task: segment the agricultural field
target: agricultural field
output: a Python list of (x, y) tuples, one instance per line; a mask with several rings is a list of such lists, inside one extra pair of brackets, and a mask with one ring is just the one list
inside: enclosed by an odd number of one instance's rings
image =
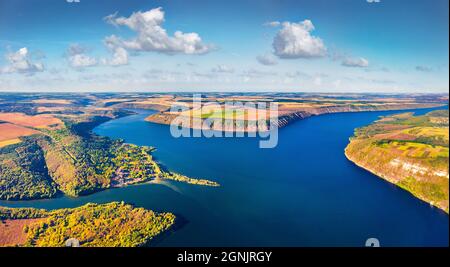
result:
[(24, 245), (27, 240), (27, 235), (24, 230), (28, 226), (39, 223), (44, 219), (37, 218), (35, 219), (16, 219), (12, 220), (8, 219), (0, 221), (0, 246), (17, 246)]
[(211, 106), (207, 107), (189, 110), (181, 113), (179, 115), (187, 117), (199, 118), (204, 119), (227, 119), (225, 120), (234, 119), (238, 119), (242, 120), (248, 115), (249, 111), (245, 109), (234, 108), (232, 109), (226, 109), (221, 106)]
[[(93, 193), (107, 188), (123, 186), (150, 181), (156, 179), (175, 179), (188, 183), (210, 185), (203, 180), (186, 177), (162, 170), (152, 157), (153, 148), (136, 146), (131, 144), (126, 144), (120, 140), (113, 140), (95, 135), (90, 131), (97, 125), (111, 119), (130, 114), (130, 112), (120, 110), (104, 106), (104, 100), (98, 101), (95, 105), (75, 104), (82, 102), (93, 101), (94, 97), (78, 98), (74, 97), (73, 101), (45, 98), (35, 101), (27, 98), (17, 101), (10, 107), (24, 112), (0, 112), (0, 183), (0, 199), (13, 200), (38, 199), (55, 197), (59, 192), (74, 197)], [(36, 114), (41, 108), (43, 103), (53, 106), (48, 108), (58, 108), (58, 112), (45, 114)], [(59, 109), (61, 105), (71, 105), (70, 108)], [(31, 107), (30, 114), (24, 113)]]
[(21, 113), (0, 113), (0, 121), (8, 122), (13, 124), (26, 127), (30, 127), (40, 129), (48, 129), (55, 128), (55, 129), (59, 127), (63, 124), (61, 120), (51, 115), (39, 115), (31, 116)]
[(68, 105), (72, 104), (72, 102), (71, 100), (63, 99), (47, 99), (43, 98), (41, 99), (36, 99), (31, 101), (32, 103), (41, 104), (51, 104), (64, 105)]
[(448, 212), (449, 208), (449, 131), (448, 120), (440, 118), (449, 118), (448, 110), (441, 110), (431, 112), (423, 116), (414, 116), (411, 112), (382, 118), (373, 124), (356, 130), (355, 135), (351, 140), (345, 151), (347, 157), (358, 165), (391, 182), (403, 188), (423, 200)]
[(27, 136), (40, 133), (39, 132), (39, 131), (32, 129), (13, 124), (9, 123), (0, 123), (0, 148), (3, 147), (10, 145), (19, 143), (21, 142), (20, 137), (25, 136)]
[[(345, 97), (341, 95), (303, 94), (257, 94), (253, 95), (225, 94), (209, 94), (201, 96), (201, 103), (194, 106), (192, 97), (185, 96), (167, 97), (158, 97), (159, 104), (161, 105), (158, 113), (150, 115), (146, 121), (163, 124), (171, 124), (176, 117), (183, 119), (192, 128), (197, 128), (200, 126), (194, 125), (194, 119), (199, 118), (203, 121), (207, 119), (226, 120), (235, 120), (237, 124), (243, 124), (245, 132), (251, 132), (257, 129), (248, 123), (250, 120), (265, 121), (275, 118), (278, 120), (277, 127), (282, 127), (295, 120), (315, 115), (340, 112), (372, 111), (383, 110), (408, 109), (426, 107), (435, 107), (443, 104), (439, 98), (434, 101), (422, 102), (413, 97), (394, 97), (359, 95), (346, 95)], [(270, 103), (277, 103), (278, 107), (277, 114), (269, 110)], [(266, 108), (245, 106), (245, 104), (265, 103)], [(169, 109), (176, 106), (183, 107), (183, 110), (177, 112)], [(231, 109), (229, 103), (235, 104), (237, 102), (243, 105), (239, 108), (239, 104)], [(257, 117), (252, 115), (258, 113)]]
[[(64, 94), (56, 96), (51, 94), (13, 94), (1, 95), (0, 110), (0, 199), (9, 201), (54, 198), (60, 195), (78, 197), (110, 188), (129, 186), (138, 183), (170, 181), (213, 187), (221, 186), (217, 182), (200, 178), (195, 178), (165, 170), (153, 157), (154, 148), (130, 144), (94, 134), (91, 129), (109, 120), (133, 114), (133, 108), (157, 110), (156, 115), (168, 124), (172, 118), (181, 114), (187, 118), (223, 120), (249, 121), (249, 115), (261, 110), (237, 107), (224, 109), (226, 103), (235, 100), (244, 103), (262, 101), (266, 103), (277, 102), (279, 106), (278, 119), (281, 127), (293, 120), (326, 113), (439, 106), (446, 104), (437, 97), (422, 102), (414, 97), (391, 98), (372, 96), (350, 95), (344, 97), (340, 95), (332, 96), (300, 94), (202, 94), (202, 102), (215, 101), (217, 106), (196, 108), (192, 102), (192, 94)], [(66, 239), (76, 234), (83, 246), (141, 246), (147, 244), (156, 236), (170, 228), (174, 222), (174, 216), (169, 213), (155, 213), (120, 203), (102, 205), (92, 204), (76, 208), (50, 211), (15, 208), (0, 208), (0, 246), (63, 246)], [(360, 133), (377, 135), (374, 151), (392, 150), (400, 157), (420, 160), (425, 157), (432, 160), (426, 164), (438, 166), (435, 180), (425, 180), (425, 185), (409, 178), (399, 180), (399, 185), (412, 191), (417, 195), (431, 187), (434, 206), (442, 205), (440, 201), (447, 192), (441, 190), (441, 181), (448, 182), (448, 174), (438, 168), (448, 163), (448, 124), (444, 114), (434, 113), (429, 119), (417, 118), (407, 114), (392, 118), (383, 118), (383, 130), (375, 126)], [(391, 158), (390, 168), (410, 168), (420, 174), (424, 170), (414, 162), (408, 164)], [(171, 113), (170, 109), (175, 104), (185, 110), (178, 113)], [(268, 119), (272, 114), (258, 112), (259, 119)], [(441, 160), (447, 154), (447, 161)]]
[(2, 141), (0, 141), (0, 148), (11, 145), (16, 144), (21, 142), (21, 140), (17, 138), (13, 138), (15, 139), (10, 139)]

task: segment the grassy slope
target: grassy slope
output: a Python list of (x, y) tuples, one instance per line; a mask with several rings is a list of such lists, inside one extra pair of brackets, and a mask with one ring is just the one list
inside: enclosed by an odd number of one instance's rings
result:
[(449, 208), (449, 185), (448, 170), (449, 158), (448, 117), (448, 110), (431, 112), (423, 116), (413, 116), (409, 113), (384, 118), (371, 125), (357, 129), (354, 136), (345, 150), (346, 156), (358, 165), (391, 182), (403, 188), (419, 198), (448, 212)]

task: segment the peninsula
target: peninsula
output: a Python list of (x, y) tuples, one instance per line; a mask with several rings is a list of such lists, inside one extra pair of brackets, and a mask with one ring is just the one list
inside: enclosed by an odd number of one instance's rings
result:
[[(229, 94), (223, 93), (202, 95), (200, 105), (194, 103), (192, 97), (180, 95), (175, 95), (171, 97), (166, 96), (161, 98), (135, 102), (129, 101), (118, 104), (120, 106), (138, 106), (142, 105), (154, 108), (160, 111), (147, 117), (146, 120), (150, 122), (169, 125), (177, 118), (187, 127), (207, 130), (211, 129), (216, 130), (239, 132), (255, 132), (262, 129), (267, 129), (270, 119), (272, 124), (280, 128), (285, 126), (294, 121), (316, 115), (345, 112), (377, 111), (410, 109), (435, 107), (445, 105), (449, 98), (444, 95), (382, 95), (360, 94), (315, 94), (311, 93), (295, 94), (282, 93), (262, 94)], [(270, 103), (277, 103), (277, 113), (272, 112), (269, 108)], [(220, 122), (218, 129), (213, 121)], [(262, 108), (257, 105), (259, 102), (264, 104)], [(265, 122), (262, 126), (260, 122)]]
[(28, 95), (19, 97), (8, 95), (0, 107), (0, 199), (9, 200), (22, 200), (48, 198), (55, 197), (59, 192), (74, 197), (88, 194), (109, 188), (118, 187), (160, 179), (174, 180), (198, 185), (215, 186), (220, 184), (209, 180), (192, 178), (163, 169), (154, 159), (152, 154), (155, 148), (128, 144), (121, 140), (113, 140), (109, 138), (96, 135), (91, 131), (94, 127), (109, 120), (132, 114), (127, 110), (105, 107), (101, 97), (79, 95), (72, 97), (64, 96), (52, 97)]
[(359, 166), (392, 183), (408, 191), (418, 198), (431, 204), (449, 213), (449, 207), (449, 115), (448, 110), (437, 110), (422, 116), (415, 116), (411, 113), (406, 113), (385, 117), (368, 126), (356, 129), (355, 136), (351, 138), (349, 143), (345, 150), (346, 157)]

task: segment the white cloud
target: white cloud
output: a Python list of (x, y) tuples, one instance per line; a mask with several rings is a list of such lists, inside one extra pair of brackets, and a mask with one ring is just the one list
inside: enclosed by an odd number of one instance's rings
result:
[(201, 78), (212, 79), (217, 78), (217, 74), (208, 73), (194, 72), (191, 74), (196, 78)]
[(112, 53), (112, 58), (108, 59), (102, 59), (102, 63), (106, 65), (114, 66), (127, 65), (128, 63), (128, 51), (122, 47), (120, 45), (120, 41), (117, 37), (113, 36), (112, 36), (105, 38), (104, 42), (107, 47)]
[(343, 60), (342, 65), (348, 67), (357, 67), (364, 68), (369, 66), (369, 61), (366, 59), (361, 57), (359, 58), (347, 58)]
[(135, 12), (129, 17), (117, 17), (117, 13), (105, 17), (105, 21), (116, 26), (125, 26), (129, 28), (137, 34), (135, 37), (127, 40), (122, 39), (113, 35), (107, 38), (115, 38), (119, 46), (128, 50), (141, 51), (152, 51), (169, 54), (175, 54), (179, 53), (184, 54), (204, 54), (210, 52), (212, 48), (211, 45), (204, 44), (200, 36), (196, 32), (188, 33), (184, 33), (180, 31), (176, 31), (171, 37), (162, 26), (164, 19), (164, 13), (161, 7), (142, 12), (141, 11)]
[(315, 77), (314, 80), (314, 82), (313, 82), (315, 86), (319, 86), (322, 85), (322, 78), (320, 77)]
[(6, 53), (6, 59), (10, 64), (0, 69), (0, 73), (21, 73), (29, 75), (32, 75), (37, 72), (42, 72), (44, 69), (44, 65), (39, 62), (36, 63), (32, 62), (29, 56), (27, 47), (24, 47), (13, 53)]
[(379, 3), (382, 1), (380, 0), (365, 0), (369, 3)]
[(267, 22), (262, 25), (264, 26), (273, 27), (277, 27), (281, 25), (282, 24), (278, 21), (270, 21), (272, 22)]
[(389, 68), (385, 67), (377, 67), (375, 68), (366, 68), (365, 71), (368, 72), (383, 72), (387, 73), (391, 71)]
[(241, 76), (248, 77), (261, 77), (276, 76), (277, 74), (276, 72), (270, 71), (263, 71), (255, 69), (250, 69), (246, 71), (244, 71), (241, 75)]
[(78, 44), (71, 44), (67, 49), (66, 54), (67, 56), (71, 56), (84, 53), (88, 50), (86, 48)]
[(69, 57), (69, 64), (73, 67), (77, 68), (94, 66), (97, 64), (97, 60), (96, 59), (84, 54), (79, 54)]
[(217, 67), (212, 68), (212, 72), (221, 73), (233, 73), (234, 71), (234, 69), (233, 68), (226, 65), (220, 64), (216, 66)]
[(278, 32), (273, 41), (274, 54), (281, 58), (313, 58), (322, 57), (326, 55), (327, 50), (322, 40), (318, 37), (312, 36), (311, 33), (315, 28), (310, 20), (305, 20), (299, 23), (284, 22), (281, 29)]
[(87, 50), (85, 47), (81, 46), (78, 44), (74, 44), (70, 45), (66, 52), (66, 56), (70, 66), (74, 68), (80, 68), (89, 67), (97, 65), (97, 59), (93, 58), (86, 54)]
[(273, 55), (269, 54), (263, 54), (265, 55), (260, 55), (256, 57), (257, 60), (260, 64), (269, 66), (272, 65), (276, 65), (278, 63), (276, 59)]
[(342, 82), (340, 81), (342, 80), (337, 79), (339, 80), (335, 80), (333, 83), (333, 84), (335, 88), (339, 88), (340, 87)]
[(310, 78), (312, 77), (308, 74), (304, 72), (300, 71), (295, 71), (297, 72), (290, 72), (286, 73), (286, 76), (292, 78)]
[(432, 70), (432, 68), (428, 66), (418, 65), (420, 66), (416, 66), (415, 68), (417, 71), (426, 72), (431, 72)]
[(177, 71), (172, 71), (160, 69), (150, 69), (142, 74), (143, 79), (147, 81), (157, 81), (164, 82), (173, 81), (171, 82), (184, 80), (187, 75), (186, 73)]
[(113, 51), (113, 58), (110, 60), (108, 62), (109, 65), (114, 66), (124, 65), (128, 64), (128, 53), (124, 48), (120, 47), (116, 47)]

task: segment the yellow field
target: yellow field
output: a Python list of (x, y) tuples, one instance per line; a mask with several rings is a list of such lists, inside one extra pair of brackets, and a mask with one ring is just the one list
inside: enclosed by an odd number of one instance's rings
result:
[(64, 123), (59, 119), (51, 115), (46, 114), (40, 115), (30, 116), (23, 113), (0, 113), (0, 121), (8, 122), (13, 124), (27, 127), (40, 128), (51, 128), (54, 126), (60, 126)]
[(320, 106), (324, 106), (324, 104), (306, 103), (285, 102), (279, 102), (280, 108), (295, 109), (308, 108), (312, 108), (316, 107), (320, 105)]
[(401, 151), (401, 155), (416, 158), (420, 158), (424, 157), (428, 158), (445, 157), (449, 157), (449, 150), (447, 147), (437, 146), (433, 146), (426, 144), (410, 142), (390, 142), (392, 143), (380, 145), (381, 148), (387, 149), (395, 151)]
[(42, 104), (54, 104), (67, 105), (72, 103), (72, 101), (71, 100), (61, 99), (39, 99), (35, 100), (32, 100), (33, 103)]
[(0, 140), (1, 142), (10, 140), (15, 139), (22, 136), (26, 136), (39, 133), (39, 131), (38, 131), (24, 127), (18, 125), (7, 123), (1, 123), (0, 126)]
[(27, 236), (26, 232), (24, 231), (24, 227), (39, 223), (45, 219), (24, 219), (10, 220), (6, 220), (2, 223), (0, 223), (0, 247), (9, 246), (15, 246), (24, 244), (26, 242)]
[(5, 147), (9, 145), (16, 144), (21, 142), (21, 140), (17, 138), (8, 140), (0, 141), (0, 148)]
[(449, 128), (447, 127), (439, 127), (441, 128), (435, 127), (415, 127), (413, 128), (404, 130), (403, 132), (407, 134), (411, 134), (416, 136), (419, 137), (443, 137), (448, 143), (449, 139)]
[(65, 111), (66, 109), (66, 107), (43, 107), (39, 106), (41, 107), (37, 107), (37, 111), (38, 113), (51, 112), (56, 112)]
[(202, 108), (187, 110), (180, 113), (179, 115), (192, 118), (211, 119), (239, 120), (252, 120), (250, 121), (259, 120), (265, 120), (274, 115), (275, 114), (271, 114), (269, 110), (263, 109), (258, 110), (258, 109), (246, 107), (237, 107), (225, 108), (224, 105), (216, 106), (203, 106)]

